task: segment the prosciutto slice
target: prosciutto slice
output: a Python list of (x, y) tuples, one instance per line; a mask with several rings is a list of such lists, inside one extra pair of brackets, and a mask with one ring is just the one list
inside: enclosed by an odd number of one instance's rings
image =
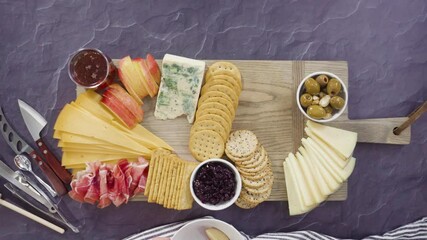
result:
[(80, 202), (94, 204), (98, 202), (97, 206), (100, 208), (105, 208), (113, 203), (117, 207), (129, 201), (127, 200), (137, 194), (144, 192), (145, 188), (148, 170), (148, 163), (143, 157), (139, 157), (137, 162), (130, 163), (125, 159), (119, 160), (117, 164), (113, 165), (97, 162), (87, 164), (86, 169), (77, 173), (71, 184), (72, 189), (69, 193), (69, 196), (73, 199)]

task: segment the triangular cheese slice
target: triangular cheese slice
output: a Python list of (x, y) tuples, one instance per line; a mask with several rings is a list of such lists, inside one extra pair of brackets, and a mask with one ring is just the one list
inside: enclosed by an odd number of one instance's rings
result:
[(307, 151), (309, 157), (319, 170), (320, 174), (322, 175), (330, 189), (334, 192), (341, 186), (340, 182), (334, 177), (333, 176), (319, 159), (316, 153), (313, 149), (308, 143), (307, 139), (302, 139), (302, 143)]
[(311, 131), (325, 142), (332, 148), (334, 149), (346, 159), (350, 157), (353, 152), (357, 142), (357, 133), (340, 129), (319, 124), (309, 120), (307, 122), (307, 126)]
[(294, 178), (292, 175), (290, 168), (287, 163), (289, 159), (287, 157), (283, 164), (285, 176), (286, 188), (287, 192), (288, 202), (289, 213), (291, 216), (295, 215), (299, 215), (307, 212), (311, 210), (313, 208), (309, 208), (305, 206), (304, 206), (301, 195), (300, 196), (299, 191)]
[(299, 147), (299, 151), (305, 160), (306, 164), (308, 165), (315, 182), (322, 195), (327, 196), (333, 193), (335, 191), (329, 187), (326, 181), (317, 166), (309, 156), (308, 153), (304, 147)]
[(289, 153), (288, 158), (288, 166), (289, 166), (292, 173), (296, 180), (297, 186), (301, 194), (303, 200), (304, 206), (311, 207), (316, 206), (318, 202), (316, 201), (311, 192), (309, 187), (309, 183), (306, 181), (302, 172), (298, 165), (297, 159), (293, 153)]
[(308, 128), (306, 126), (305, 130), (306, 134), (316, 142), (319, 146), (327, 155), (332, 160), (338, 165), (342, 168), (344, 168), (347, 164), (348, 163), (347, 159), (343, 159), (331, 148), (318, 137)]
[(303, 174), (306, 185), (308, 185), (309, 190), (316, 203), (320, 203), (324, 201), (326, 199), (327, 195), (322, 194), (316, 183), (316, 181), (312, 172), (308, 164), (306, 159), (304, 159), (302, 155), (298, 152), (295, 155), (297, 160), (298, 166), (301, 171), (302, 175)]

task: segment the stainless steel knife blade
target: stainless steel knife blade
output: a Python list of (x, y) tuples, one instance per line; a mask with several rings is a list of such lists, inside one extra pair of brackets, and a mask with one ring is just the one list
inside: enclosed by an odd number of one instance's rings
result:
[(28, 144), (15, 132), (11, 126), (8, 121), (7, 121), (2, 108), (0, 106), (0, 129), (4, 139), (10, 147), (16, 154), (20, 154), (24, 152), (28, 153), (33, 152), (34, 152), (34, 149)]
[(34, 141), (36, 141), (41, 138), (40, 137), (40, 133), (45, 126), (46, 126), (47, 122), (39, 113), (26, 103), (18, 98), (18, 104), (25, 123)]
[(40, 195), (37, 194), (32, 191), (29, 187), (25, 186), (16, 179), (17, 177), (17, 173), (16, 173), (10, 168), (1, 160), (0, 161), (0, 176), (2, 177), (15, 186), (42, 204), (45, 205), (47, 204), (47, 200)]

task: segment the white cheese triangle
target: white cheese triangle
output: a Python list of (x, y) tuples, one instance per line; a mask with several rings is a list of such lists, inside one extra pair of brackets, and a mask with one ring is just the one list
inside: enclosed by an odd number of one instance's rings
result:
[(289, 166), (292, 173), (295, 177), (297, 184), (297, 186), (300, 191), (303, 200), (304, 206), (311, 207), (315, 205), (317, 205), (317, 201), (314, 198), (311, 192), (309, 187), (309, 183), (306, 181), (302, 172), (298, 165), (297, 159), (293, 153), (289, 153), (288, 158), (288, 166)]
[(335, 151), (335, 150), (331, 148), (324, 142), (318, 137), (308, 128), (306, 126), (305, 130), (306, 134), (316, 142), (319, 146), (327, 155), (332, 160), (338, 165), (342, 168), (344, 168), (347, 164), (348, 163), (347, 159), (344, 159), (339, 156)]
[(287, 193), (288, 201), (289, 214), (292, 216), (295, 215), (299, 215), (307, 212), (314, 208), (314, 207), (311, 208), (304, 206), (303, 200), (298, 188), (297, 183), (288, 164), (289, 159), (287, 157), (286, 159), (283, 163)]
[(340, 129), (319, 124), (309, 120), (307, 122), (307, 127), (316, 135), (325, 142), (332, 148), (334, 149), (346, 159), (350, 157), (353, 152), (357, 142), (357, 133)]
[(303, 142), (304, 147), (307, 151), (309, 157), (316, 166), (323, 178), (325, 179), (326, 183), (332, 191), (333, 192), (335, 192), (341, 185), (342, 181), (338, 181), (337, 177), (334, 177), (334, 176), (330, 171), (319, 158), (318, 155), (312, 147), (311, 147), (306, 139), (302, 139), (302, 144)]
[(316, 184), (322, 195), (327, 196), (333, 193), (335, 191), (329, 187), (326, 181), (328, 181), (327, 180), (323, 178), (323, 176), (317, 166), (309, 156), (308, 153), (305, 148), (300, 146), (299, 151), (305, 160), (306, 164), (307, 164)]
[(317, 185), (312, 172), (309, 167), (307, 163), (307, 161), (298, 151), (295, 155), (297, 160), (298, 166), (303, 176), (309, 191), (314, 200), (317, 204), (322, 202), (326, 199), (327, 195), (323, 195)]

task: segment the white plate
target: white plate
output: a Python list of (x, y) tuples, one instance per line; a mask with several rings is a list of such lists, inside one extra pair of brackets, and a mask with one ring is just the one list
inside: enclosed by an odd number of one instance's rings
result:
[(190, 239), (205, 240), (209, 240), (205, 232), (206, 228), (214, 227), (220, 230), (227, 235), (229, 239), (236, 240), (243, 239), (243, 236), (231, 225), (225, 222), (215, 219), (199, 219), (201, 220), (196, 220), (189, 223), (184, 226), (173, 235), (172, 240), (186, 240)]

